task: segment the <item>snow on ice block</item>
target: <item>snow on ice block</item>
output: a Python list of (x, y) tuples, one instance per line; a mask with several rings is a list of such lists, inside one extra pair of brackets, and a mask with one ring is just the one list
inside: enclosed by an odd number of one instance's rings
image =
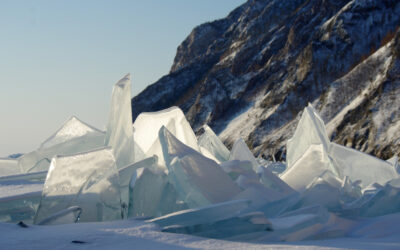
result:
[(324, 123), (310, 103), (304, 110), (302, 114), (301, 118), (296, 128), (294, 135), (288, 140), (287, 145), (287, 168), (290, 168), (295, 165), (297, 161), (301, 159), (311, 145), (322, 145), (322, 150), (327, 151), (329, 146), (329, 140), (326, 131)]
[(18, 160), (9, 158), (0, 158), (0, 176), (2, 176), (15, 175), (20, 173), (20, 169), (18, 165)]
[(209, 126), (205, 125), (203, 126), (204, 132), (198, 139), (198, 142), (199, 146), (204, 148), (208, 150), (218, 161), (223, 162), (228, 160), (230, 152), (227, 148), (219, 138)]
[(333, 167), (331, 162), (325, 150), (324, 146), (322, 144), (318, 145), (311, 145), (297, 161), (281, 175), (281, 179), (285, 182), (291, 187), (295, 190), (300, 192), (304, 191), (309, 184), (313, 181), (315, 177), (321, 176), (325, 171), (330, 171), (336, 174), (336, 171)]
[(86, 124), (75, 117), (72, 117), (53, 135), (44, 142), (39, 149), (24, 155), (18, 158), (18, 164), (21, 171), (23, 173), (47, 171), (50, 165), (51, 159), (56, 155), (76, 154), (77, 153), (92, 150), (96, 148), (103, 147), (104, 143), (104, 133), (101, 131)]
[(245, 142), (242, 138), (239, 138), (234, 144), (230, 153), (229, 160), (231, 160), (250, 161), (253, 167), (254, 172), (255, 170), (256, 172), (259, 166), (259, 165), (257, 161)]
[(240, 189), (222, 169), (215, 161), (205, 157), (200, 153), (185, 145), (181, 142), (171, 133), (165, 127), (161, 127), (159, 134), (160, 140), (169, 172), (169, 177), (171, 182), (174, 186), (183, 201), (190, 207), (204, 206), (209, 204), (223, 202), (230, 199), (241, 191)]
[(124, 219), (127, 215), (129, 205), (130, 206), (129, 202), (130, 196), (130, 183), (132, 179), (136, 177), (136, 171), (141, 168), (148, 168), (152, 167), (157, 164), (157, 157), (153, 156), (137, 162), (133, 164), (127, 166), (123, 168), (119, 169), (119, 178), (121, 197), (121, 203), (124, 210)]
[(332, 158), (335, 166), (341, 178), (344, 178), (344, 176), (348, 176), (352, 181), (361, 180), (361, 186), (365, 187), (375, 182), (382, 185), (391, 180), (398, 177), (398, 175), (396, 171), (390, 163), (348, 147), (342, 146), (335, 143), (330, 143), (329, 154)]
[(119, 178), (111, 148), (105, 148), (97, 150), (68, 156), (58, 156), (54, 158), (51, 163), (44, 187), (41, 201), (35, 219), (35, 224), (52, 215), (71, 206), (79, 206), (82, 210), (80, 221), (86, 222), (97, 221), (104, 221), (121, 219), (121, 199), (119, 185)]
[(162, 232), (168, 232), (194, 235), (204, 237), (220, 239), (229, 238), (233, 237), (238, 235), (249, 234), (256, 232), (260, 232), (271, 231), (271, 224), (264, 215), (263, 213), (259, 212), (253, 212), (249, 213), (235, 217), (221, 220), (214, 222), (207, 222), (190, 226), (179, 226), (175, 225), (163, 228)]
[(132, 118), (131, 95), (131, 83), (130, 74), (126, 75), (114, 85), (112, 94), (110, 111), (104, 144), (112, 147), (118, 169), (122, 168), (130, 164), (134, 163), (134, 140), (132, 126)]
[(159, 158), (159, 165), (165, 165), (160, 142), (158, 136), (158, 134), (162, 126), (165, 126), (176, 138), (189, 147), (197, 151), (201, 151), (198, 146), (196, 137), (190, 125), (186, 119), (182, 111), (177, 107), (173, 107), (156, 112), (145, 112), (140, 114), (136, 119), (133, 125), (134, 129), (135, 142), (146, 155), (148, 157), (156, 154)]
[(158, 224), (162, 228), (175, 225), (182, 226), (189, 226), (214, 222), (219, 221), (237, 216), (242, 211), (247, 208), (249, 204), (249, 200), (235, 200), (202, 207), (184, 210), (173, 213), (160, 217), (148, 221)]

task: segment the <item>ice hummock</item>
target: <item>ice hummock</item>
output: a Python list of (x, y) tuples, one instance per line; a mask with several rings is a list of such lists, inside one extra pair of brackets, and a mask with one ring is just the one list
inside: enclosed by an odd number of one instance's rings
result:
[(134, 140), (132, 126), (132, 118), (131, 95), (131, 82), (130, 75), (129, 73), (115, 84), (113, 89), (110, 109), (110, 113), (106, 132), (104, 144), (112, 147), (116, 162), (117, 168), (119, 169), (128, 165), (134, 163)]
[(51, 215), (68, 208), (72, 206), (79, 206), (82, 210), (80, 217), (80, 222), (103, 221), (121, 219), (121, 201), (118, 172), (116, 166), (114, 157), (110, 148), (104, 148), (93, 151), (66, 156), (57, 156), (52, 159), (51, 165), (46, 179), (40, 204), (35, 217), (35, 223), (39, 223)]
[(287, 164), (256, 159), (242, 139), (237, 140), (230, 152), (209, 127), (205, 125), (203, 134), (197, 139), (182, 111), (176, 107), (161, 111), (140, 114), (132, 126), (130, 118), (130, 78), (128, 74), (114, 86), (110, 116), (106, 134), (72, 117), (37, 150), (24, 155), (17, 160), (0, 159), (0, 180), (0, 221), (15, 223), (19, 221), (47, 225), (116, 220), (130, 218), (126, 223), (130, 223), (139, 217), (154, 218), (143, 223), (154, 223), (159, 225), (162, 232), (180, 233), (227, 240), (260, 242), (323, 239), (349, 235), (359, 223), (369, 217), (383, 216), (400, 212), (400, 183), (397, 157), (384, 161), (363, 153), (330, 142), (326, 134), (324, 123), (311, 105), (305, 108), (293, 137), (288, 142)]

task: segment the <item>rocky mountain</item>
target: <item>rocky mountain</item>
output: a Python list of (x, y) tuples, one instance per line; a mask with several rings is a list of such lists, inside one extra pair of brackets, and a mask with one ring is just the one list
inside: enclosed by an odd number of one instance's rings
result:
[(285, 159), (285, 143), (292, 135), (302, 111), (308, 103), (312, 103), (324, 120), (332, 140), (385, 159), (400, 153), (400, 2), (396, 0), (332, 0), (250, 0), (234, 10), (225, 18), (197, 26), (178, 48), (170, 73), (163, 77), (132, 99), (133, 120), (140, 112), (160, 110), (176, 104), (183, 110), (195, 130), (207, 123), (230, 146), (239, 136), (244, 139), (255, 154)]

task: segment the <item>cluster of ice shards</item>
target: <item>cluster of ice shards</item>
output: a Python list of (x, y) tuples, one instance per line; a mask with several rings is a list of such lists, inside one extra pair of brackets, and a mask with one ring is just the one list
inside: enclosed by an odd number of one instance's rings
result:
[[(355, 218), (378, 216), (400, 211), (400, 187), (398, 157), (385, 161), (329, 141), (323, 121), (311, 105), (305, 108), (294, 134), (287, 144), (287, 163), (256, 159), (242, 139), (237, 140), (230, 151), (207, 125), (203, 127), (201, 135), (197, 138), (181, 110), (175, 107), (160, 111), (140, 114), (132, 126), (130, 95), (130, 76), (127, 75), (114, 86), (106, 134), (73, 117), (35, 151), (24, 155), (18, 159), (0, 159), (0, 221), (15, 222), (21, 220), (42, 225), (113, 220), (140, 217), (150, 218), (149, 222), (158, 224), (162, 231), (231, 240), (286, 241), (329, 238), (346, 235), (353, 226)], [(12, 189), (14, 194), (2, 197), (1, 193)], [(14, 193), (19, 188), (20, 193)]]
[(398, 198), (398, 187), (396, 186), (399, 176), (396, 169), (398, 164), (396, 156), (388, 161), (384, 161), (364, 153), (337, 144), (329, 141), (326, 135), (325, 126), (322, 120), (310, 104), (304, 111), (294, 135), (287, 143), (287, 169), (279, 176), (300, 194), (296, 201), (284, 208), (285, 210), (296, 209), (315, 204), (319, 204), (330, 211), (342, 216), (376, 216), (394, 212), (400, 212), (400, 207), (395, 203)]

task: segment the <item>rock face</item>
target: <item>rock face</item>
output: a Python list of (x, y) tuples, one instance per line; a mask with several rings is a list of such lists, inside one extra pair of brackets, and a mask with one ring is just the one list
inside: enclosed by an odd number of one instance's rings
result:
[(226, 18), (197, 26), (179, 47), (170, 73), (148, 87), (141, 93), (132, 99), (133, 120), (140, 112), (160, 110), (176, 104), (182, 109), (195, 130), (207, 123), (230, 146), (237, 138), (242, 137), (254, 153), (284, 159), (286, 141), (293, 135), (295, 127), (305, 106), (310, 102), (321, 115), (328, 128), (328, 135), (334, 141), (386, 159), (400, 152), (400, 41), (400, 2), (395, 0), (339, 0), (335, 1), (321, 0), (250, 0), (234, 10)]

